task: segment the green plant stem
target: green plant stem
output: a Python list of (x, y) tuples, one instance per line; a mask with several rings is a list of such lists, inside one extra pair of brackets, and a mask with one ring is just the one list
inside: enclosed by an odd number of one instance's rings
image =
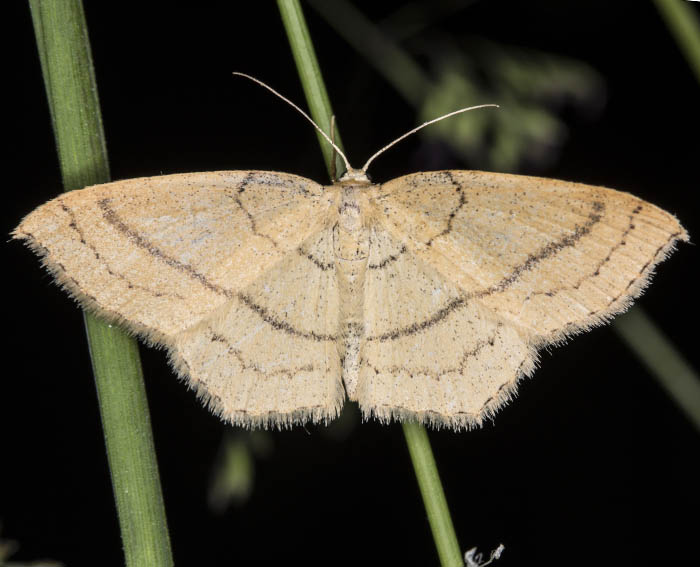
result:
[(645, 313), (641, 308), (634, 308), (617, 319), (614, 328), (620, 337), (658, 380), (661, 385), (700, 432), (700, 377), (669, 340)]
[(653, 0), (656, 6), (674, 37), (695, 75), (696, 79), (700, 82), (700, 24), (692, 3), (681, 0)]
[(403, 429), (410, 455), (416, 475), (433, 536), (442, 567), (461, 567), (463, 563), (462, 556), (451, 518), (447, 502), (439, 476), (436, 464), (426, 429), (422, 425), (415, 423), (403, 423)]
[(345, 0), (336, 0), (332, 2), (325, 0), (309, 0), (312, 7), (321, 14), (332, 27), (339, 34), (363, 56), (370, 65), (374, 66), (401, 95), (415, 107), (421, 106), (426, 94), (431, 87), (431, 82), (426, 74), (404, 50), (400, 48), (396, 42), (383, 33), (373, 24), (351, 3)]
[[(414, 423), (404, 423), (403, 429), (441, 563), (443, 567), (451, 567), (463, 565), (459, 546), (426, 430), (422, 425)], [(312, 115), (317, 122), (330, 125), (331, 108), (306, 24), (298, 0), (278, 0), (278, 4), (304, 89)], [(331, 152), (323, 152), (330, 173)], [(327, 148), (328, 144), (320, 137), (321, 149)], [(323, 96), (310, 97), (307, 93), (322, 93)]]
[[(316, 123), (326, 134), (330, 135), (333, 112), (310, 36), (300, 4), (297, 0), (278, 0), (277, 3), (295, 62), (312, 116)], [(333, 149), (323, 137), (317, 132), (318, 139), (329, 174), (333, 171), (330, 165), (334, 155)], [(336, 166), (335, 170), (338, 177), (344, 173), (345, 167), (341, 159), (336, 155)], [(334, 142), (340, 149), (344, 151), (341, 138), (336, 128), (334, 135)]]
[[(85, 322), (99, 402), (106, 445), (126, 561), (129, 567), (166, 567), (173, 563), (138, 348), (136, 342), (119, 329), (85, 313)], [(109, 170), (96, 86), (82, 2), (78, 0), (30, 0), (30, 6), (50, 110), (65, 191), (109, 181)]]

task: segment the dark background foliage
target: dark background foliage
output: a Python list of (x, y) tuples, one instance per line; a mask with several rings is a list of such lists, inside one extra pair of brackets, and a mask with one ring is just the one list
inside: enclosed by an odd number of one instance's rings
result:
[[(543, 353), (540, 370), (521, 386), (518, 398), (480, 431), (430, 433), (461, 546), (489, 549), (506, 544), (502, 565), (680, 565), (696, 555), (698, 522), (687, 519), (700, 508), (698, 432), (608, 326), (575, 338), (567, 346)], [(172, 375), (162, 352), (144, 348), (142, 354), (165, 500), (177, 564), (359, 565), (363, 564), (437, 565), (437, 558), (400, 427), (359, 422), (353, 412), (337, 427), (309, 426), (271, 434), (272, 451), (255, 463), (254, 491), (246, 502), (217, 515), (207, 506), (207, 489), (225, 429)], [(305, 108), (303, 95), (274, 2), (216, 3), (85, 3), (114, 179), (202, 170), (257, 169), (293, 172), (325, 183), (328, 179), (313, 130), (291, 109), (256, 86), (230, 75), (241, 70), (266, 81)], [(523, 162), (520, 172), (605, 185), (630, 191), (678, 215), (692, 236), (700, 234), (697, 206), (700, 110), (700, 87), (651, 2), (510, 1), (477, 1), (428, 26), (425, 33), (453, 38), (484, 38), (500, 44), (535, 49), (584, 61), (599, 73), (605, 87), (596, 112), (573, 111), (566, 101), (555, 110), (567, 127), (566, 140), (548, 164)], [(19, 541), (18, 561), (47, 557), (73, 565), (122, 565), (118, 528), (80, 312), (50, 281), (29, 251), (11, 242), (2, 247), (5, 291), (6, 366), (0, 391), (0, 426), (3, 440), (0, 491), (1, 536)], [(377, 148), (418, 123), (416, 111), (309, 6), (304, 7), (350, 161), (358, 166)], [(13, 3), (5, 23), (17, 33), (12, 60), (20, 63), (16, 104), (6, 109), (21, 120), (20, 145), (5, 167), (15, 175), (6, 188), (1, 227), (6, 235), (24, 214), (62, 190), (29, 11), (22, 3)], [(697, 248), (685, 244), (661, 269), (640, 304), (697, 368)], [(443, 145), (415, 135), (377, 161), (371, 172), (376, 182), (423, 169), (477, 167)], [(380, 22), (402, 2), (355, 2), (371, 21)], [(463, 100), (464, 106), (500, 100)], [(418, 56), (428, 75), (434, 70)]]

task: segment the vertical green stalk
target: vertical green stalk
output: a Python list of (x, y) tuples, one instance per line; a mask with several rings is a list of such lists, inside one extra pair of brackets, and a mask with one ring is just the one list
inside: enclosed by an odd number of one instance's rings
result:
[[(132, 567), (172, 566), (173, 562), (150, 424), (150, 420), (137, 343), (120, 330), (85, 313), (85, 322), (100, 408), (109, 463), (127, 566)], [(65, 191), (109, 181), (109, 168), (85, 18), (81, 0), (29, 0)]]
[(365, 58), (368, 64), (374, 67), (409, 103), (418, 108), (422, 106), (428, 92), (432, 87), (430, 79), (417, 63), (391, 38), (379, 30), (354, 4), (347, 0), (335, 0), (331, 2), (324, 0), (308, 0), (312, 7), (321, 14), (331, 27)]
[(463, 561), (458, 541), (455, 532), (447, 503), (426, 429), (422, 425), (415, 423), (403, 423), (403, 429), (409, 451), (416, 475), (433, 536), (442, 567), (462, 567)]
[[(403, 429), (441, 563), (443, 567), (461, 567), (463, 564), (460, 550), (426, 430), (422, 425), (414, 423), (403, 423)], [(313, 118), (326, 133), (330, 131), (331, 108), (305, 20), (298, 0), (278, 0), (278, 5)], [(319, 137), (321, 145), (329, 172), (332, 153), (326, 141)], [(336, 144), (339, 139), (336, 132)]]
[(621, 338), (658, 380), (660, 384), (700, 432), (700, 377), (665, 334), (660, 330), (642, 309), (635, 307), (615, 321), (615, 330)]
[[(627, 314), (616, 320), (615, 329), (625, 342), (643, 362), (689, 419), (700, 429), (700, 377), (663, 333), (640, 308), (634, 308)], [(700, 82), (700, 20), (691, 3), (680, 0), (653, 0), (656, 6), (693, 72), (698, 82)]]
[(683, 0), (653, 0), (656, 6), (684, 55), (696, 78), (700, 83), (700, 22), (691, 3)]
[[(314, 121), (325, 133), (329, 134), (331, 130), (331, 119), (333, 112), (310, 36), (301, 7), (298, 0), (278, 0), (278, 6), (305, 94)], [(330, 165), (334, 154), (332, 148), (324, 138), (317, 132), (319, 142), (329, 173), (332, 171)], [(344, 162), (336, 155), (336, 166), (337, 178), (345, 172)], [(344, 149), (337, 128), (334, 134), (334, 142), (339, 148)]]

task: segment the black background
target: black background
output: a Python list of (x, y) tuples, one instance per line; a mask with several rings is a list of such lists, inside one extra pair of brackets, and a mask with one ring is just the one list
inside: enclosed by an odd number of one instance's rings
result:
[[(542, 356), (541, 369), (521, 386), (518, 398), (481, 430), (466, 433), (434, 432), (430, 434), (461, 546), (491, 549), (501, 542), (507, 546), (500, 565), (680, 565), (697, 556), (700, 435), (610, 327), (593, 330)], [(141, 349), (169, 525), (177, 564), (358, 565), (438, 565), (437, 559), (400, 426), (359, 423), (345, 434), (314, 426), (273, 433), (273, 454), (256, 463), (255, 489), (248, 503), (218, 516), (207, 509), (207, 485), (225, 426), (208, 413), (172, 374), (161, 351)], [(275, 3), (259, 2), (222, 10), (220, 3), (87, 3), (86, 9), (113, 178), (220, 169), (263, 169), (296, 173), (324, 183), (328, 180), (313, 130), (294, 111), (258, 87), (229, 75), (236, 69), (265, 80), (305, 108), (303, 95)], [(40, 269), (35, 257), (15, 242), (2, 245), (6, 340), (0, 398), (1, 455), (0, 510), (4, 537), (20, 541), (16, 561), (49, 557), (72, 565), (121, 565), (123, 558), (81, 314)], [(567, 116), (568, 140), (553, 165), (521, 171), (628, 190), (678, 215), (692, 236), (700, 234), (697, 209), (700, 109), (700, 87), (651, 2), (491, 1), (478, 2), (430, 27), (431, 32), (480, 37), (576, 58), (593, 66), (605, 80), (607, 99), (598, 116)], [(308, 22), (351, 162), (357, 166), (383, 144), (417, 124), (416, 112), (307, 5)], [(17, 33), (12, 60), (23, 67), (7, 90), (18, 96), (10, 118), (20, 118), (18, 155), (5, 165), (14, 178), (4, 189), (1, 230), (7, 235), (24, 214), (62, 190), (28, 7), (13, 2), (5, 23)], [(685, 244), (664, 264), (640, 304), (697, 368), (697, 247)], [(378, 182), (426, 168), (423, 138), (414, 136), (378, 160), (371, 173)], [(399, 7), (400, 2), (356, 2), (375, 22)], [(438, 167), (470, 168), (445, 152)]]

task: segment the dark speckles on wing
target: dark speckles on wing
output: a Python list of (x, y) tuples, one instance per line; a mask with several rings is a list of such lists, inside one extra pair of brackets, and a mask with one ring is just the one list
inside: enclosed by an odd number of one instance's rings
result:
[(467, 301), (465, 297), (458, 297), (448, 302), (445, 306), (438, 310), (431, 316), (421, 321), (405, 327), (395, 329), (382, 334), (366, 338), (369, 341), (377, 341), (396, 340), (408, 336), (413, 335), (430, 328), (446, 319), (453, 312), (466, 307)]
[(183, 263), (165, 253), (148, 240), (142, 235), (125, 223), (111, 206), (111, 200), (106, 198), (99, 201), (98, 205), (102, 211), (104, 219), (118, 231), (128, 238), (133, 244), (147, 252), (155, 258), (192, 279), (197, 281), (204, 287), (215, 294), (230, 298), (232, 293), (208, 280), (204, 275), (200, 273), (188, 264)]
[(264, 307), (256, 303), (252, 298), (240, 292), (237, 296), (239, 301), (260, 317), (264, 321), (276, 330), (283, 332), (296, 337), (311, 340), (317, 342), (335, 341), (337, 336), (328, 334), (320, 334), (313, 331), (304, 331), (296, 328), (289, 323), (280, 319), (270, 312)]
[(588, 216), (588, 220), (584, 224), (576, 226), (572, 233), (561, 238), (546, 245), (536, 252), (529, 255), (525, 262), (515, 267), (510, 274), (501, 279), (497, 284), (479, 292), (472, 294), (476, 297), (481, 297), (505, 291), (521, 278), (523, 274), (532, 269), (543, 260), (554, 256), (564, 249), (575, 246), (579, 240), (590, 233), (593, 227), (601, 221), (602, 215), (605, 208), (603, 202), (593, 202), (592, 211)]
[(407, 249), (405, 245), (402, 245), (400, 249), (395, 253), (387, 256), (377, 262), (368, 264), (368, 269), (375, 270), (380, 270), (386, 268), (390, 264), (398, 260), (399, 257), (405, 253), (406, 253)]
[(304, 247), (300, 247), (297, 249), (297, 253), (311, 262), (320, 270), (325, 271), (335, 268), (335, 262), (327, 262), (320, 259), (315, 256), (310, 252), (308, 252)]
[[(58, 199), (58, 202), (62, 210), (68, 215), (70, 220), (68, 225), (76, 234), (80, 243), (91, 251), (96, 261), (103, 266), (109, 275), (121, 280), (126, 284), (128, 289), (136, 289), (146, 292), (154, 297), (159, 298), (167, 296), (182, 300), (184, 298), (178, 294), (158, 291), (131, 281), (128, 277), (114, 269), (101, 255), (93, 244), (87, 241), (85, 233), (78, 224), (78, 221), (74, 213), (62, 200)], [(75, 284), (79, 283), (73, 278), (72, 278)]]

